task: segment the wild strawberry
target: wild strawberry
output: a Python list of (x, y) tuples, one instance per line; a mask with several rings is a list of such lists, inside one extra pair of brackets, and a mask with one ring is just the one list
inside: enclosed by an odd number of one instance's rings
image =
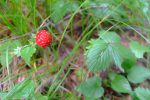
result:
[(38, 46), (43, 47), (43, 48), (47, 47), (51, 44), (52, 40), (52, 37), (50, 33), (45, 30), (40, 30), (36, 35), (35, 40)]

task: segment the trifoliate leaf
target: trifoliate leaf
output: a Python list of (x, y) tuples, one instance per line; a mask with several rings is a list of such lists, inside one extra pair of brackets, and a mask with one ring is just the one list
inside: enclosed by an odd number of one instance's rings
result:
[(138, 100), (149, 100), (150, 98), (150, 89), (145, 88), (141, 88), (140, 87), (136, 88), (134, 92), (135, 92), (136, 96), (140, 99)]
[(112, 62), (114, 61), (114, 62), (118, 68), (122, 71), (124, 71), (123, 67), (122, 69), (122, 64), (124, 60), (128, 60), (134, 63), (135, 63), (135, 58), (131, 52), (124, 46), (120, 43), (120, 37), (114, 32), (108, 32), (104, 31), (106, 32), (100, 32), (103, 33), (99, 35), (100, 37), (100, 38), (93, 40), (95, 39), (90, 40), (89, 43), (89, 47), (88, 45), (87, 50), (85, 54), (86, 62), (88, 66), (88, 69), (91, 71), (100, 71), (104, 70), (109, 67)]
[(81, 93), (85, 96), (88, 97), (92, 97), (94, 100), (94, 98), (98, 98), (102, 96), (103, 96), (104, 92), (104, 90), (101, 86), (101, 79), (97, 77), (92, 77), (94, 78), (89, 78), (87, 81), (83, 82), (78, 86), (76, 88), (77, 91)]
[(131, 92), (131, 88), (129, 82), (128, 81), (124, 76), (120, 75), (115, 75), (115, 78), (111, 80), (111, 88), (116, 91), (122, 93), (130, 93)]
[(128, 73), (127, 77), (130, 82), (135, 83), (140, 83), (144, 81), (145, 80), (150, 77), (150, 70), (142, 66), (140, 66), (136, 65), (138, 66), (133, 66), (128, 72)]

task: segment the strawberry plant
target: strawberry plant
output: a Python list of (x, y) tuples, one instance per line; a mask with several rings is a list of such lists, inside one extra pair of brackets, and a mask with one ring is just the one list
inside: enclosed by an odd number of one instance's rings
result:
[[(149, 48), (145, 46), (141, 46), (136, 42), (131, 42), (130, 49), (126, 47), (121, 43), (121, 39), (119, 35), (118, 36), (115, 32), (107, 31), (100, 31), (99, 33), (99, 37), (96, 39), (90, 39), (89, 44), (86, 49), (85, 56), (87, 67), (91, 72), (97, 74), (95, 73), (102, 72), (108, 70), (108, 75), (107, 75), (109, 82), (109, 83), (108, 87), (113, 88), (111, 89), (119, 93), (127, 93), (131, 95), (135, 94), (132, 99), (137, 98), (140, 100), (148, 100), (149, 96), (148, 92), (150, 92), (150, 90), (138, 87), (135, 87), (135, 92), (130, 85), (134, 84), (141, 83), (150, 78), (150, 71), (149, 69), (144, 67), (137, 64), (137, 60), (139, 57), (143, 57), (143, 53), (148, 52), (150, 52), (150, 48)], [(95, 76), (78, 85), (76, 90), (78, 91), (87, 97), (92, 98), (98, 98), (103, 96), (104, 94), (104, 90), (102, 86), (100, 85), (102, 84), (98, 77), (95, 80)], [(118, 66), (117, 72), (111, 68), (109, 67), (113, 65), (114, 63), (117, 68)], [(137, 94), (136, 95), (136, 90), (138, 90), (138, 92), (142, 92), (141, 95)], [(147, 94), (142, 94), (145, 90), (145, 93), (147, 90)], [(98, 87), (94, 86), (99, 86), (99, 89)], [(124, 74), (124, 75), (121, 74), (125, 73)]]

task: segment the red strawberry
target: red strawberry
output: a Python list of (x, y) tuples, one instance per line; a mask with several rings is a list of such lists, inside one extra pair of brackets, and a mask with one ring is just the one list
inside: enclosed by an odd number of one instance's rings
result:
[(37, 45), (44, 48), (49, 46), (50, 45), (52, 41), (52, 37), (50, 33), (45, 30), (40, 30), (36, 35), (35, 42), (36, 40)]

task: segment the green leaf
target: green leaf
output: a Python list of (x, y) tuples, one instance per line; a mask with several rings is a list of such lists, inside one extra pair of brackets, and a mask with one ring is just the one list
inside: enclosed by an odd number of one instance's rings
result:
[(85, 55), (86, 55), (86, 62), (88, 66), (89, 70), (93, 71), (97, 71), (104, 70), (109, 67), (109, 66), (112, 61), (112, 59), (110, 55), (109, 50), (107, 46), (107, 42), (106, 44), (103, 40), (98, 39), (96, 40), (91, 40), (90, 42), (90, 46), (86, 48), (88, 49)]
[(121, 41), (120, 36), (115, 33), (116, 32), (113, 32), (109, 31), (111, 32), (104, 31), (100, 31), (99, 34), (100, 38), (107, 42), (108, 43), (116, 43)]
[[(112, 56), (115, 63), (117, 67), (120, 67), (118, 68), (122, 71), (124, 71), (124, 70), (121, 65), (123, 61), (123, 58), (120, 53), (119, 54), (120, 49), (117, 45), (120, 45), (118, 44), (117, 44), (113, 46), (110, 47), (112, 48), (109, 48), (109, 52), (110, 50), (111, 56)], [(120, 46), (121, 48), (121, 45)]]
[[(133, 65), (136, 64), (136, 59), (133, 53), (127, 48), (121, 44), (116, 44), (113, 46), (113, 50), (117, 53), (113, 55), (113, 58), (115, 59), (113, 59), (116, 65), (123, 71), (125, 70), (123, 69), (124, 67), (127, 71), (127, 67), (130, 67), (128, 66), (124, 66), (121, 64), (126, 63), (127, 65), (126, 61), (129, 61), (127, 62), (131, 64), (129, 65)], [(112, 51), (111, 53), (113, 53)]]
[(77, 91), (88, 97), (92, 97), (94, 100), (94, 98), (98, 98), (102, 96), (103, 96), (104, 92), (104, 90), (101, 86), (101, 79), (97, 77), (92, 77), (94, 78), (89, 78), (87, 81), (83, 82), (78, 86), (76, 88)]
[(140, 99), (138, 100), (149, 100), (150, 98), (150, 89), (148, 89), (137, 87), (139, 88), (136, 88), (134, 92), (135, 92), (136, 96)]
[(25, 61), (28, 65), (29, 63), (31, 58), (34, 53), (35, 53), (36, 49), (37, 48), (33, 47), (28, 46), (21, 49), (21, 56)]
[(84, 5), (85, 8), (90, 8), (91, 6), (91, 9), (88, 9), (89, 14), (90, 14), (96, 18), (102, 18), (108, 14), (109, 10), (109, 4), (104, 1), (98, 0), (87, 0), (87, 1)]
[(132, 98), (132, 100), (141, 100), (136, 96), (135, 92), (131, 92), (130, 94)]
[(131, 67), (135, 65), (135, 62), (132, 61), (128, 59), (127, 59), (123, 61), (122, 66), (126, 72), (127, 71), (130, 70)]
[(135, 63), (135, 58), (130, 50), (129, 50), (124, 46), (120, 43), (120, 37), (114, 32), (105, 32), (107, 31), (103, 32), (103, 30), (100, 35), (100, 38), (93, 40), (93, 39), (89, 41), (89, 47), (88, 45), (87, 50), (85, 54), (86, 62), (88, 66), (88, 69), (91, 71), (100, 71), (104, 70), (109, 67), (112, 62), (113, 62), (113, 60), (116, 65), (121, 71), (124, 71), (123, 67), (122, 69), (122, 64), (124, 60), (127, 60), (132, 62)]
[(128, 81), (124, 76), (120, 75), (115, 75), (115, 77), (112, 81), (111, 79), (111, 88), (116, 91), (122, 93), (130, 93), (132, 91), (130, 85)]
[(108, 75), (108, 76), (110, 80), (114, 80), (117, 74), (116, 74), (112, 72), (111, 71)]
[(58, 22), (63, 18), (63, 16), (69, 12), (75, 11), (78, 7), (77, 3), (72, 1), (66, 0), (68, 1), (61, 0), (57, 0), (59, 1), (56, 1), (52, 7), (52, 8), (54, 12), (52, 15), (52, 18), (56, 24)]
[(150, 70), (142, 66), (140, 66), (136, 65), (138, 66), (133, 66), (128, 72), (128, 73), (127, 77), (130, 82), (135, 83), (140, 83), (149, 78), (150, 76)]
[(149, 52), (150, 50), (150, 48), (146, 47), (147, 46), (142, 46), (142, 45), (135, 41), (133, 41), (130, 43), (130, 47), (132, 51), (135, 55), (137, 58), (143, 58), (143, 54), (146, 52)]
[(117, 51), (119, 54), (119, 56), (120, 54), (123, 59), (124, 57), (124, 60), (128, 60), (129, 61), (133, 64), (137, 63), (136, 62), (136, 59), (133, 53), (126, 47), (121, 44), (116, 44), (115, 47)]
[(124, 59), (121, 66), (126, 70), (124, 71), (128, 71), (132, 66), (136, 64), (136, 58), (133, 53), (132, 53), (130, 49), (126, 48), (127, 47), (117, 45), (116, 47), (119, 48), (119, 52), (118, 50), (119, 53)]

